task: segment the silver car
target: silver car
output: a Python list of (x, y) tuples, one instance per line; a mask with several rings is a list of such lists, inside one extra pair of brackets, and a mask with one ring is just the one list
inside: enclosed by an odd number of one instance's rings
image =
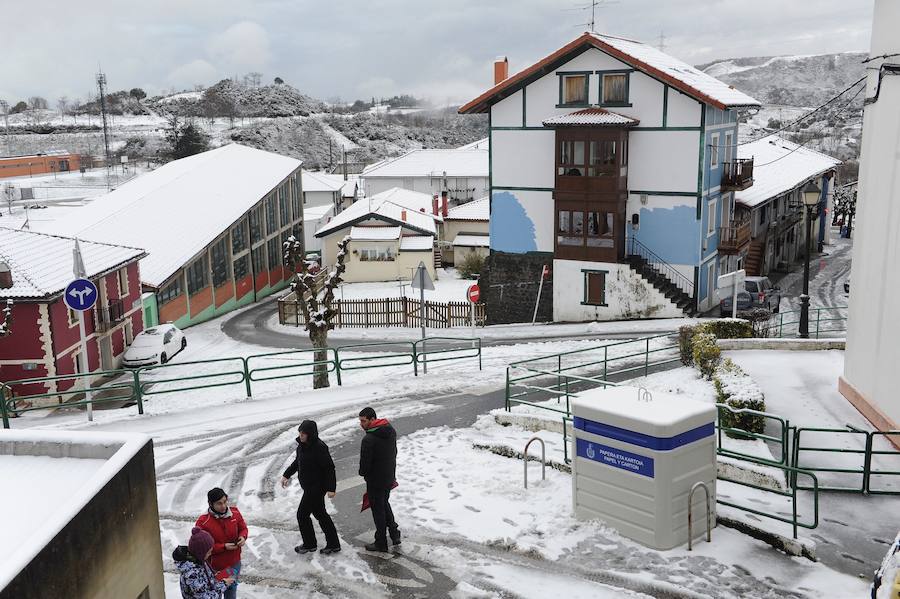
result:
[[(739, 292), (737, 308), (739, 312), (753, 308), (765, 308), (773, 312), (778, 313), (781, 299), (781, 289), (773, 285), (767, 277), (752, 276), (745, 279), (745, 291)], [(732, 296), (721, 299), (720, 306), (720, 315), (724, 317), (730, 316), (732, 312)]]

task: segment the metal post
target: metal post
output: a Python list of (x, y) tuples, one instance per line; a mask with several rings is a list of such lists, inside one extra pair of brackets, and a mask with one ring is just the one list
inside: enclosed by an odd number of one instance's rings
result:
[(241, 358), (242, 362), (244, 379), (245, 385), (246, 396), (248, 399), (252, 399), (252, 393), (250, 375), (248, 362), (249, 358)]
[(334, 362), (336, 378), (338, 386), (342, 386), (341, 373), (340, 362), (337, 348), (332, 349)]
[(143, 401), (140, 382), (138, 377), (139, 369), (135, 369), (132, 374), (132, 383), (133, 385), (135, 398), (137, 402), (138, 410), (139, 414), (142, 415), (144, 414), (143, 405)]
[(873, 438), (871, 432), (866, 431), (866, 439), (864, 461), (863, 486), (862, 490), (865, 495), (869, 495), (869, 488), (871, 473), (871, 466), (873, 446)]
[(803, 284), (803, 291), (800, 297), (801, 305), (801, 310), (799, 328), (799, 338), (809, 338), (808, 326), (809, 314), (809, 280), (810, 258), (811, 230), (812, 210), (807, 207), (806, 222), (806, 241)]
[(9, 388), (5, 385), (0, 385), (0, 417), (2, 417), (2, 424), (4, 429), (9, 429), (10, 427), (9, 418), (7, 410), (7, 399), (5, 390)]
[(649, 336), (646, 340), (645, 361), (645, 378), (648, 374), (649, 351), (649, 344), (650, 340)]
[(536, 436), (530, 439), (526, 444), (523, 454), (524, 474), (524, 488), (527, 489), (528, 475), (528, 469), (527, 465), (528, 459), (528, 449), (532, 442), (539, 441), (541, 445), (542, 451), (541, 463), (542, 465), (542, 480), (546, 480), (546, 468), (545, 445), (544, 440)]
[(82, 358), (82, 377), (87, 405), (87, 413), (89, 421), (93, 421), (92, 404), (92, 398), (90, 390), (90, 375), (89, 360), (87, 352), (87, 348), (84, 317), (83, 309), (79, 314), (80, 347)]
[(536, 319), (539, 307), (540, 298), (542, 293), (542, 289), (544, 277), (544, 268), (542, 265), (541, 270), (539, 282), (539, 288), (535, 304), (533, 315), (532, 325), (536, 324)]
[(420, 265), (419, 272), (420, 302), (420, 313), (422, 336), (423, 374), (427, 374), (427, 349), (425, 343), (426, 335), (425, 312), (424, 287), (425, 273), (425, 268)]
[(689, 494), (688, 519), (688, 550), (692, 552), (692, 528), (693, 514), (692, 512), (693, 504), (692, 500), (694, 492), (699, 488), (704, 489), (705, 496), (707, 535), (707, 542), (711, 542), (711, 524), (710, 501), (709, 489), (704, 482), (698, 481), (693, 485)]

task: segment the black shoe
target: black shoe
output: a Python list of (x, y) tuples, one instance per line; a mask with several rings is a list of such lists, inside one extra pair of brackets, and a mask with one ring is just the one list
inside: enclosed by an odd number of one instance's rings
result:
[(395, 531), (390, 533), (390, 537), (392, 545), (397, 545), (401, 544), (401, 533), (399, 529)]
[(330, 554), (336, 553), (341, 551), (341, 547), (340, 546), (328, 547), (327, 546), (318, 552), (321, 554), (329, 555)]
[(302, 555), (302, 554), (311, 553), (317, 551), (316, 547), (309, 548), (302, 545), (299, 545), (294, 548), (295, 552)]
[(367, 551), (387, 553), (388, 549), (386, 542), (382, 545), (375, 543), (365, 544), (365, 548)]

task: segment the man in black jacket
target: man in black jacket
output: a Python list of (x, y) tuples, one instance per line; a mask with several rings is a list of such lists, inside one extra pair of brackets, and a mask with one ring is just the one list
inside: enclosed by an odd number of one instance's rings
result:
[(303, 492), (297, 514), (297, 519), (303, 544), (294, 548), (297, 553), (302, 554), (316, 551), (317, 542), (310, 515), (314, 516), (319, 523), (325, 536), (326, 546), (319, 552), (325, 555), (341, 551), (340, 544), (335, 526), (325, 507), (325, 495), (332, 499), (335, 495), (336, 485), (335, 467), (328, 446), (319, 439), (316, 421), (304, 420), (298, 429), (296, 456), (284, 473), (281, 483), (286, 488), (290, 483), (290, 479), (296, 472)]
[(394, 517), (389, 501), (390, 491), (396, 484), (396, 458), (397, 454), (396, 431), (386, 419), (378, 419), (373, 408), (367, 407), (360, 412), (359, 417), (361, 427), (366, 432), (361, 445), (359, 475), (365, 479), (369, 501), (375, 526), (375, 542), (364, 546), (368, 551), (386, 552), (388, 548), (386, 531), (390, 530), (390, 537), (393, 545), (401, 544), (400, 531)]

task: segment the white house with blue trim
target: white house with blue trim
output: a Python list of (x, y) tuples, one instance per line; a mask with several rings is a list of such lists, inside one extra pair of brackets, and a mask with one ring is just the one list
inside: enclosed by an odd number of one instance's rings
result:
[(505, 59), (495, 65), (495, 86), (459, 109), (461, 113), (488, 113), (489, 121), (491, 223), (490, 232), (491, 255), (485, 281), (490, 322), (522, 320), (507, 300), (532, 285), (535, 298), (541, 267), (552, 266), (551, 293), (542, 299), (544, 316), (557, 321), (574, 321), (676, 316), (707, 310), (717, 303), (714, 284), (719, 273), (719, 237), (727, 233), (734, 217), (734, 192), (752, 186), (753, 161), (738, 159), (735, 152), (740, 108), (759, 107), (759, 102), (724, 83), (644, 43), (607, 35), (587, 32), (535, 64), (507, 78)]

